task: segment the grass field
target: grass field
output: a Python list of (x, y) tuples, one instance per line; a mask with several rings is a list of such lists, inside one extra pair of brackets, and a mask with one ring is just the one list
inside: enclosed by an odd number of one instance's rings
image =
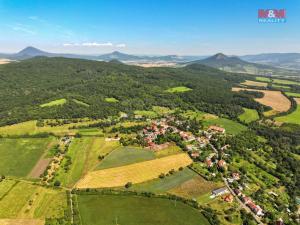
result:
[(141, 191), (146, 191), (156, 193), (163, 193), (168, 191), (191, 179), (198, 176), (196, 173), (191, 170), (185, 167), (182, 171), (178, 171), (175, 173), (171, 175), (167, 176), (163, 179), (159, 178), (146, 182), (138, 184), (133, 185), (130, 189), (130, 190)]
[(256, 110), (252, 109), (243, 108), (244, 112), (244, 113), (239, 116), (238, 118), (242, 121), (246, 123), (250, 123), (250, 122), (258, 120), (259, 118), (258, 112)]
[(109, 98), (105, 98), (105, 101), (111, 103), (116, 103), (120, 101), (118, 100), (117, 99), (112, 97), (111, 97), (107, 97)]
[(0, 201), (0, 218), (32, 218), (39, 218), (43, 219), (47, 217), (56, 217), (54, 218), (62, 217), (64, 209), (67, 207), (66, 196), (65, 191), (59, 190), (55, 190), (49, 189), (23, 182), (18, 182)]
[(278, 79), (273, 79), (273, 83), (279, 84), (292, 85), (300, 85), (300, 83), (295, 81), (286, 80)]
[(179, 87), (175, 87), (167, 89), (166, 92), (171, 93), (180, 93), (190, 91), (193, 89), (183, 86), (177, 86)]
[(267, 82), (271, 82), (271, 79), (266, 77), (256, 77), (257, 82), (258, 81)]
[(6, 179), (1, 182), (0, 183), (0, 199), (2, 199), (10, 190), (16, 183), (16, 181), (12, 180)]
[(263, 87), (267, 87), (268, 83), (263, 82), (259, 82), (247, 80), (245, 82), (241, 83), (242, 85), (251, 86)]
[(85, 103), (85, 102), (75, 99), (73, 99), (74, 102), (80, 105), (84, 106), (89, 107), (89, 104)]
[(256, 91), (264, 93), (264, 97), (262, 98), (255, 98), (254, 100), (264, 105), (272, 107), (272, 109), (276, 111), (277, 112), (283, 112), (288, 111), (291, 106), (291, 103), (288, 98), (287, 98), (279, 91), (261, 90), (254, 89), (236, 88), (231, 89), (234, 91), (248, 90), (246, 91)]
[(33, 139), (28, 138), (10, 139), (2, 138), (0, 141), (0, 153), (1, 157), (0, 168), (0, 174), (12, 176), (22, 177), (27, 176), (43, 154), (47, 148), (48, 144), (54, 139), (50, 138), (31, 138)]
[(67, 100), (63, 98), (64, 99), (59, 99), (43, 104), (41, 104), (40, 107), (49, 107), (62, 105), (66, 103), (67, 101)]
[(99, 195), (79, 195), (78, 198), (79, 211), (81, 220), (83, 225), (113, 225), (117, 224), (136, 225), (140, 224), (171, 225), (209, 225), (209, 224), (205, 217), (198, 211), (178, 201), (176, 202), (165, 199), (155, 198), (149, 198), (133, 196), (121, 196)]
[(155, 156), (158, 158), (167, 156), (175, 154), (182, 153), (182, 152), (181, 148), (174, 144), (170, 144), (167, 148), (154, 152)]
[(295, 99), (297, 103), (297, 107), (295, 111), (287, 115), (279, 117), (276, 117), (275, 120), (280, 122), (296, 124), (300, 125), (300, 98), (295, 98)]
[(141, 110), (137, 110), (133, 112), (135, 113), (133, 114), (143, 116), (149, 118), (154, 118), (158, 116), (158, 115), (157, 113), (153, 111)]
[(115, 150), (111, 153), (103, 160), (100, 163), (96, 168), (97, 170), (101, 169), (105, 169), (115, 167), (122, 166), (130, 164), (144, 161), (154, 159), (155, 157), (153, 151), (148, 150), (140, 148), (126, 147), (119, 147), (119, 148)]
[(280, 89), (290, 89), (291, 87), (283, 85), (273, 84), (272, 83), (272, 87)]
[(128, 165), (119, 167), (112, 168), (90, 172), (82, 179), (78, 182), (77, 187), (80, 188), (92, 188), (113, 187), (117, 187), (124, 186), (127, 182), (131, 182), (134, 184), (143, 182), (157, 178), (161, 173), (168, 173), (171, 169), (178, 170), (179, 167), (184, 167), (192, 163), (192, 161), (187, 154), (183, 153), (161, 158)]
[(300, 97), (300, 93), (299, 93), (286, 92), (284, 93), (288, 96), (295, 97)]

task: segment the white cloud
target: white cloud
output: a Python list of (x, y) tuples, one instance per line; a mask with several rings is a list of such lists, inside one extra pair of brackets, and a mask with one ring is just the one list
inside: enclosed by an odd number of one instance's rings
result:
[(85, 42), (83, 43), (64, 43), (63, 46), (68, 47), (78, 46), (85, 47), (114, 47), (123, 48), (127, 46), (124, 44), (116, 44), (116, 45), (110, 42), (106, 42), (102, 43), (98, 42)]
[(126, 44), (122, 43), (121, 44), (117, 44), (116, 47), (121, 48), (125, 48), (126, 46)]

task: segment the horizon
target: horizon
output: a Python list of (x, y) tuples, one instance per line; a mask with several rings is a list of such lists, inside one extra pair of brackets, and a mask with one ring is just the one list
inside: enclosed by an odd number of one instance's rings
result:
[[(279, 0), (262, 2), (258, 0), (241, 2), (216, 0), (212, 1), (205, 0), (200, 2), (192, 0), (187, 3), (179, 0), (166, 0), (162, 2), (155, 0), (147, 3), (134, 0), (112, 1), (89, 1), (89, 5), (83, 1), (55, 1), (48, 2), (35, 0), (27, 2), (16, 0), (0, 0), (0, 24), (2, 28), (0, 32), (0, 52), (7, 53), (15, 53), (27, 46), (33, 46), (46, 52), (88, 55), (104, 54), (116, 51), (137, 55), (184, 55), (198, 56), (211, 55), (221, 52), (227, 55), (241, 55), (275, 53), (295, 53), (300, 52), (300, 32), (298, 27), (300, 3), (292, 0), (283, 1)], [(257, 18), (258, 9), (268, 9), (269, 8), (287, 9), (287, 23), (266, 24), (258, 23)]]

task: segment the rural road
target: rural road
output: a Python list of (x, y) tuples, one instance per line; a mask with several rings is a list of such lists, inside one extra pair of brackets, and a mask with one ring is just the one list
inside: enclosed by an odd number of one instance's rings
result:
[(263, 225), (262, 221), (261, 223), (261, 218), (256, 215), (241, 201), (231, 188), (228, 183), (226, 179), (227, 178), (222, 177), (224, 182), (226, 186), (229, 190), (233, 196), (235, 196), (236, 199), (242, 208), (244, 209), (249, 213), (251, 213), (254, 218), (259, 225)]

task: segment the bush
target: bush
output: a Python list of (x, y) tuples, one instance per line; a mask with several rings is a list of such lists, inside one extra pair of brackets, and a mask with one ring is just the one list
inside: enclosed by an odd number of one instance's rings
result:
[(132, 182), (129, 182), (125, 184), (125, 188), (130, 188), (132, 186)]
[(162, 172), (159, 176), (159, 178), (163, 179), (165, 176), (164, 172), (163, 174)]
[(54, 186), (59, 187), (61, 184), (61, 182), (57, 180), (54, 182)]

